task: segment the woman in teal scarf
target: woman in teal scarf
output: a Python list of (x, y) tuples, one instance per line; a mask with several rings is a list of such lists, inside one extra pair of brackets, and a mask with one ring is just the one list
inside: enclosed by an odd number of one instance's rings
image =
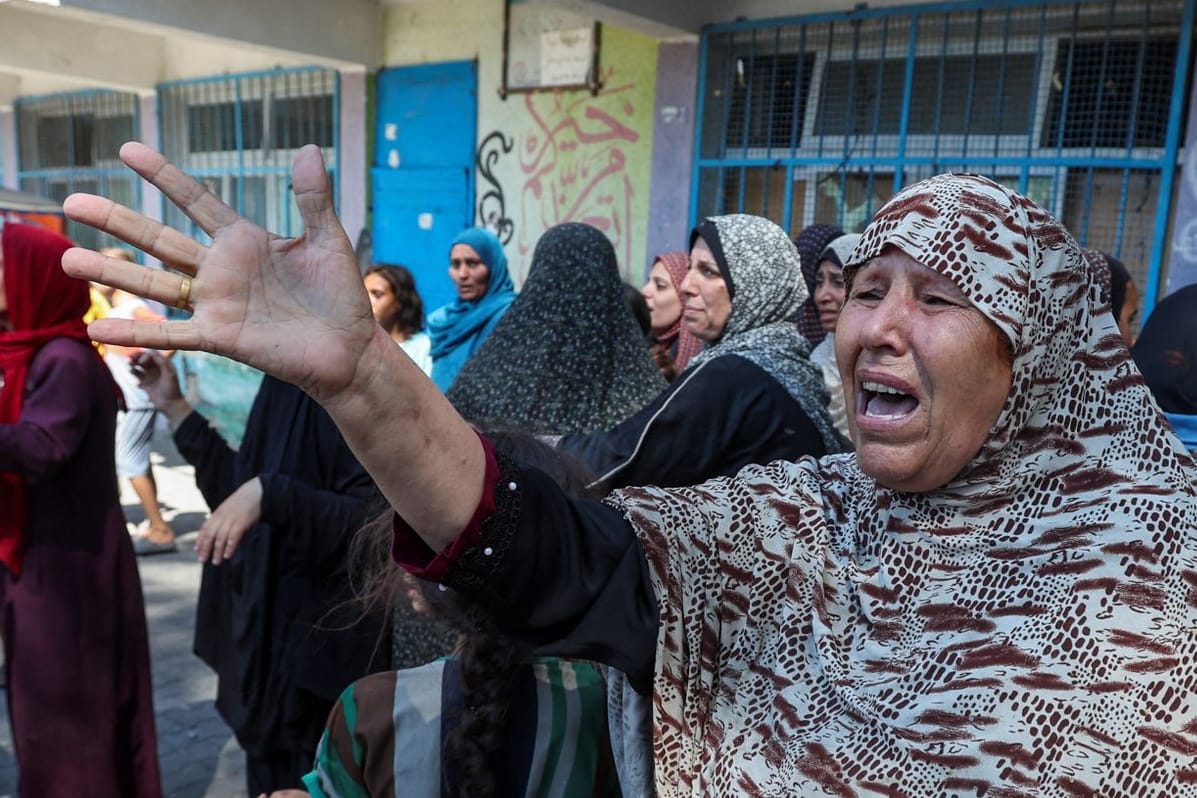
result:
[(427, 322), (433, 360), (432, 379), (443, 392), (447, 390), (466, 361), (482, 344), (515, 298), (515, 290), (508, 270), (506, 257), (499, 239), (487, 229), (473, 228), (464, 231), (455, 239), (451, 248), (449, 273), (456, 286), (458, 295), (455, 300), (431, 313)]

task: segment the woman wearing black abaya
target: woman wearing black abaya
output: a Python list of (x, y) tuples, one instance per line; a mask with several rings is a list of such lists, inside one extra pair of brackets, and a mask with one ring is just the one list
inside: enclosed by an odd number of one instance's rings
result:
[(328, 713), (343, 687), (357, 678), (388, 665), (389, 650), (380, 617), (361, 618), (352, 606), (346, 563), (348, 541), (380, 501), (376, 486), (349, 450), (325, 411), (297, 387), (266, 376), (255, 399), (240, 448), (234, 451), (181, 396), (173, 367), (156, 352), (146, 352), (134, 358), (145, 389), (170, 422), (179, 451), (195, 468), (197, 484), (213, 512), (201, 530), (195, 548), (205, 563), (197, 609), (195, 652), (218, 674), (217, 708), (246, 752), (248, 795), (299, 786), (310, 766)]

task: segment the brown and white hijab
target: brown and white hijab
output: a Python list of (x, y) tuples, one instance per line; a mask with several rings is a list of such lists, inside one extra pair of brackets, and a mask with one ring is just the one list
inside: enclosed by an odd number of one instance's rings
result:
[(860, 472), (852, 454), (748, 468), (735, 477), (680, 490), (628, 489), (615, 497), (642, 539), (658, 598), (661, 622), (654, 689), (658, 790), (664, 795), (938, 796), (1124, 796), (1197, 794), (1197, 497), (1194, 464), (1160, 418), (1082, 262), (1080, 250), (1065, 228), (1030, 200), (979, 176), (942, 175), (902, 190), (878, 212), (846, 265), (849, 271), (892, 246), (952, 279), (1011, 342), (1014, 355), (1011, 395), (977, 457), (950, 483), (931, 493), (891, 492)]

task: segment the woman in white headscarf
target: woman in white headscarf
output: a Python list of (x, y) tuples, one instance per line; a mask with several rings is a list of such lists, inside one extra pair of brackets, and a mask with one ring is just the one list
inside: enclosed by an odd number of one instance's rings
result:
[(694, 484), (715, 476), (733, 474), (746, 464), (836, 453), (847, 448), (827, 413), (827, 391), (818, 368), (809, 361), (809, 346), (791, 321), (808, 296), (796, 248), (782, 229), (765, 217), (735, 214), (704, 219), (691, 234), (690, 268), (680, 287), (683, 328), (706, 344), (668, 388), (631, 417), (614, 427), (565, 436), (557, 445), (588, 464), (605, 488), (650, 484), (668, 486)]
[(815, 271), (813, 299), (825, 337), (811, 352), (810, 360), (821, 369), (829, 393), (828, 412), (837, 430), (846, 437), (850, 436), (847, 410), (835, 352), (835, 329), (845, 297), (843, 266), (860, 238), (860, 234), (844, 234), (831, 241), (822, 251)]
[[(259, 255), (268, 238), (211, 198), (188, 209), (216, 239), (208, 248), (96, 197), (74, 197), (66, 203), (69, 215), (131, 240), (146, 231), (150, 249), (194, 275), (194, 286), (77, 251), (63, 259), (72, 273), (131, 286), (141, 280), (160, 301), (186, 293), (196, 309), (190, 326), (96, 322), (92, 332), (109, 341), (218, 349), (300, 382), (328, 408), (397, 511), (395, 558), (484, 602), (506, 626), (547, 651), (608, 661), (654, 690), (658, 792), (662, 795), (1178, 795), (1197, 782), (1197, 635), (1197, 498), (1193, 460), (1150, 407), (1152, 400), (1098, 298), (1071, 235), (1035, 203), (981, 177), (947, 175), (907, 187), (881, 209), (846, 264), (848, 297), (836, 332), (856, 454), (755, 466), (690, 489), (629, 488), (605, 504), (568, 499), (541, 473), (503, 459), (458, 418), (417, 370), (374, 332), (364, 297), (326, 296), (320, 286), (358, 281), (352, 251), (327, 203), (329, 188), (316, 150), (301, 152), (294, 177), (316, 259), (302, 244)], [(122, 155), (173, 199), (193, 197), (194, 182), (138, 147)], [(235, 287), (245, 297), (267, 276), (288, 276), (288, 296), (229, 307), (219, 299)], [(317, 326), (341, 357), (330, 360), (277, 336), (301, 326)], [(402, 411), (377, 413), (386, 396)]]

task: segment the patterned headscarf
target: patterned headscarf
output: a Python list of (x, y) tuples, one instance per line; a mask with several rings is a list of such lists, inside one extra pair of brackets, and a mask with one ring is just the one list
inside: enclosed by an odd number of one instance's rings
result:
[[(677, 373), (684, 371), (690, 360), (702, 350), (704, 343), (681, 325), (681, 314), (679, 318), (665, 334), (655, 337), (656, 342), (671, 347), (676, 340), (677, 348), (673, 358), (673, 364)], [(689, 269), (690, 261), (688, 253), (681, 251), (672, 251), (657, 256), (652, 263), (661, 262), (668, 272), (675, 291), (681, 296), (681, 285)]]
[(639, 328), (626, 303), (613, 246), (599, 230), (585, 224), (567, 223), (551, 228), (538, 240), (524, 289), (484, 344), (462, 369), (447, 395), (461, 414), (472, 421), (493, 426), (509, 424), (537, 433), (558, 435), (611, 428), (651, 402), (666, 386), (652, 359)]
[[(0, 244), (3, 256), (2, 269), (11, 331), (0, 331), (0, 424), (13, 424), (20, 418), (25, 396), (26, 381), (32, 360), (43, 345), (57, 338), (72, 338), (90, 344), (82, 318), (90, 304), (88, 283), (68, 276), (61, 268), (61, 256), (74, 245), (70, 240), (49, 230), (28, 225), (9, 223), (0, 228)], [(16, 574), (20, 573), (21, 542), (27, 517), (25, 479), (16, 472), (0, 471), (0, 561)]]
[(514, 301), (516, 295), (502, 244), (491, 231), (473, 227), (464, 231), (455, 238), (450, 248), (462, 244), (470, 246), (487, 266), (489, 274), (485, 294), (477, 300), (467, 301), (458, 297), (435, 311), (428, 318), (426, 327), (431, 340), (431, 355), (434, 361), (432, 379), (442, 391), (447, 390), (466, 361), (479, 348), (498, 320)]
[(738, 355), (754, 363), (780, 383), (800, 406), (819, 432), (828, 453), (844, 451), (844, 442), (834, 428), (827, 411), (828, 393), (820, 371), (809, 359), (810, 346), (793, 325), (792, 318), (807, 297), (797, 251), (785, 232), (770, 220), (757, 216), (737, 214), (709, 218), (704, 221), (707, 230), (714, 229), (719, 241), (707, 241), (722, 270), (732, 275), (735, 287), (731, 308), (721, 337), (690, 361), (691, 368), (723, 355)]
[(1013, 345), (1013, 387), (988, 439), (974, 461), (946, 485), (921, 495), (888, 490), (861, 472), (853, 454), (746, 468), (735, 478), (681, 490), (629, 489), (617, 500), (642, 538), (661, 611), (656, 680), (658, 786), (663, 796), (702, 794), (1101, 796), (1178, 795), (1197, 781), (1197, 496), (1194, 463), (1161, 421), (1108, 313), (1094, 314), (1098, 300), (1072, 236), (1035, 203), (982, 177), (944, 174), (902, 190), (879, 211), (856, 249), (848, 271), (892, 246), (951, 279)]
[(822, 341), (826, 334), (822, 326), (818, 311), (814, 304), (813, 297), (817, 272), (821, 253), (830, 242), (844, 234), (843, 230), (836, 226), (823, 224), (814, 224), (806, 228), (793, 240), (800, 256), (802, 273), (808, 292), (808, 298), (803, 304), (798, 316), (798, 328), (801, 333), (813, 347)]
[(1081, 250), (1083, 259), (1090, 272), (1090, 277), (1098, 289), (1099, 300), (1102, 304), (1109, 305), (1111, 301), (1112, 283), (1112, 277), (1111, 270), (1103, 253), (1095, 249), (1085, 248)]
[(820, 256), (820, 263), (824, 260), (829, 260), (842, 270), (844, 266), (861, 237), (861, 234), (846, 234), (836, 238), (826, 246)]

